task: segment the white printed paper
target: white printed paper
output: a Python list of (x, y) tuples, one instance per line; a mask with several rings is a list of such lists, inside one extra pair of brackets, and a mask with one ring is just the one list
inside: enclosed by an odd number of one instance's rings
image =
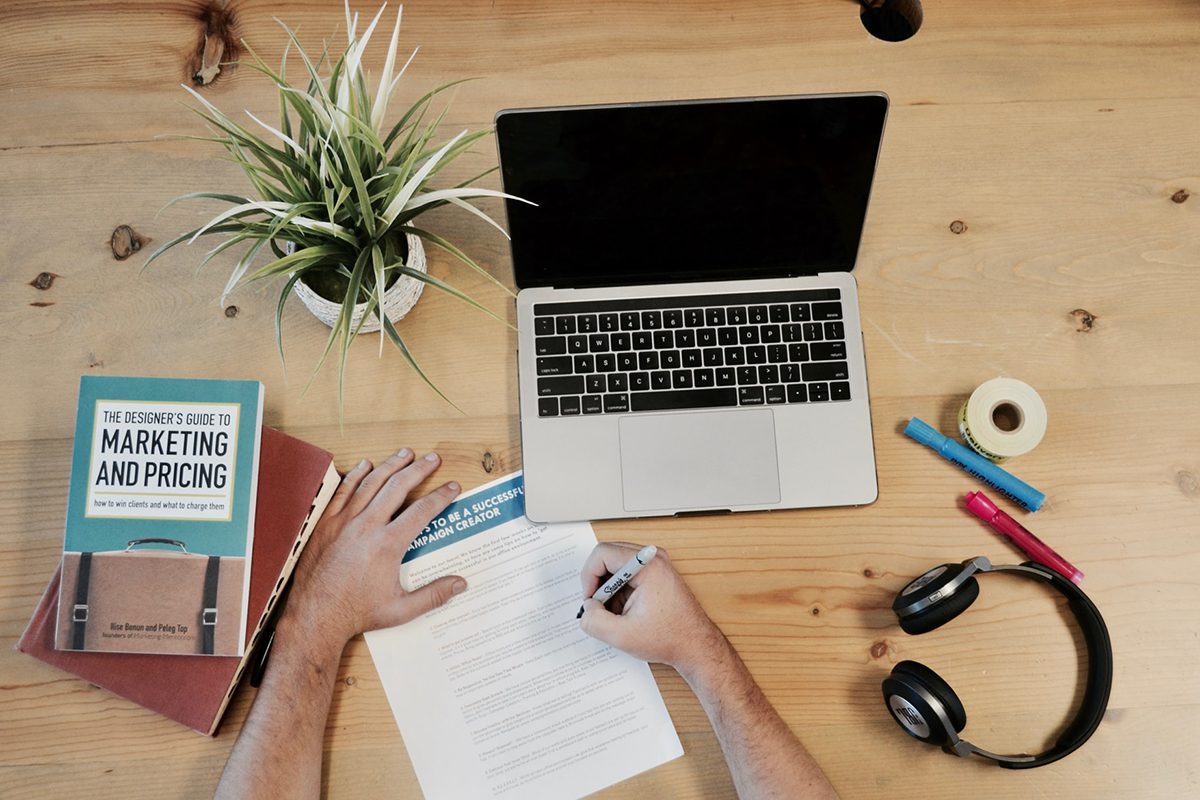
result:
[(445, 574), (465, 576), (470, 587), (446, 606), (400, 627), (366, 633), (368, 644), (426, 799), (497, 798), (575, 800), (680, 756), (684, 752), (647, 664), (585, 635), (579, 628), (580, 570), (597, 539), (588, 523), (539, 525), (524, 517), (522, 475), (516, 472), (461, 497), (414, 539), (401, 569), (401, 583), (410, 590)]

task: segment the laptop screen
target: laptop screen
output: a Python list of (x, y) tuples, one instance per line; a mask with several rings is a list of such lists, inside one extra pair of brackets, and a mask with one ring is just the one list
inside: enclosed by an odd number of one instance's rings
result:
[(794, 276), (854, 268), (887, 108), (887, 98), (879, 94), (761, 98), (501, 111), (495, 120), (504, 190), (538, 204), (506, 201), (516, 286), (579, 287)]

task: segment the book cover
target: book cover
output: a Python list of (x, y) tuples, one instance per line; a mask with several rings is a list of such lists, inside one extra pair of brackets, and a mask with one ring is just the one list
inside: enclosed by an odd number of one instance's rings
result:
[(208, 380), (83, 376), (80, 385), (63, 554), (56, 643), (57, 649), (194, 655), (243, 655), (252, 561), (263, 387), (256, 381)]
[(329, 452), (264, 426), (261, 438), (261, 464), (258, 481), (259, 512), (255, 521), (249, 605), (250, 619), (256, 621), (245, 637), (246, 652), (242, 657), (182, 656), (56, 650), (54, 646), (61, 568), (56, 569), (16, 649), (200, 732), (212, 736), (258, 644), (265, 623), (274, 610), (303, 548), (340, 481)]

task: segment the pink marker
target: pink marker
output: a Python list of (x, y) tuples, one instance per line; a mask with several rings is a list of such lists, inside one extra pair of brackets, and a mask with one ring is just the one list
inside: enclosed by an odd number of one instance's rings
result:
[(986, 523), (994, 530), (1012, 543), (1033, 561), (1051, 569), (1076, 584), (1082, 581), (1084, 574), (1042, 541), (1007, 514), (999, 509), (992, 501), (981, 492), (968, 492), (965, 497), (967, 509)]

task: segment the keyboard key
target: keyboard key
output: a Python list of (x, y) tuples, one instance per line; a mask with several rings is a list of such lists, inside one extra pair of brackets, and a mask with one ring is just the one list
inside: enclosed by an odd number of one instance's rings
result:
[(691, 388), (693, 384), (691, 370), (681, 369), (672, 372), (672, 387), (676, 389), (682, 389)]
[(620, 372), (612, 373), (607, 376), (607, 386), (608, 392), (625, 392), (629, 390), (628, 381), (628, 376), (624, 373)]
[(811, 311), (814, 320), (837, 320), (842, 318), (842, 308), (840, 302), (819, 302), (812, 304)]
[(792, 322), (806, 322), (811, 319), (810, 306), (806, 303), (799, 303), (790, 305), (791, 319)]
[(671, 377), (669, 372), (665, 371), (656, 371), (651, 374), (651, 387), (655, 390), (662, 390), (669, 389), (671, 384)]
[(559, 399), (560, 407), (560, 413), (565, 416), (568, 415), (579, 415), (581, 409), (580, 396), (567, 396)]
[(808, 385), (810, 402), (823, 402), (829, 400), (829, 389), (827, 383), (820, 382), (814, 383)]
[(814, 343), (809, 347), (811, 357), (814, 361), (837, 360), (843, 360), (847, 358), (846, 349), (846, 345), (844, 341)]
[(786, 391), (784, 386), (780, 385), (773, 385), (765, 387), (766, 400), (767, 404), (780, 404), (786, 402)]
[(703, 362), (706, 367), (716, 367), (723, 366), (724, 362), (722, 349), (717, 347), (706, 348), (703, 352)]
[(727, 310), (727, 319), (729, 325), (745, 325), (748, 320), (746, 309), (743, 307), (732, 307)]
[(552, 335), (554, 332), (554, 322), (552, 317), (540, 317), (535, 319), (535, 334), (538, 336)]
[(588, 353), (588, 337), (585, 335), (573, 335), (567, 337), (567, 346), (568, 352), (573, 354)]
[(582, 408), (583, 414), (594, 414), (601, 413), (603, 409), (601, 396), (598, 394), (589, 394), (582, 397)]
[(745, 349), (741, 347), (728, 347), (724, 349), (725, 364), (732, 366), (738, 366), (746, 363)]
[(560, 335), (574, 334), (576, 331), (576, 323), (575, 318), (572, 314), (571, 316), (560, 316), (555, 318), (556, 332)]
[(643, 330), (655, 330), (663, 328), (662, 317), (662, 312), (657, 310), (641, 312), (641, 325)]
[(674, 333), (674, 347), (680, 349), (696, 347), (696, 331), (688, 329), (683, 329)]
[(539, 376), (560, 375), (568, 375), (572, 373), (572, 359), (568, 356), (558, 356), (554, 357), (540, 357), (535, 360), (536, 371)]
[(763, 324), (769, 321), (767, 306), (759, 306), (750, 306), (748, 309), (748, 322), (755, 324)]
[(804, 338), (805, 341), (818, 341), (823, 339), (821, 323), (805, 323), (802, 325)]
[(702, 366), (702, 355), (701, 350), (697, 349), (682, 350), (681, 357), (681, 363), (684, 368), (694, 368)]
[(660, 352), (660, 364), (663, 369), (677, 369), (680, 365), (680, 354), (678, 350), (668, 350)]
[(842, 322), (826, 322), (824, 325), (825, 338), (828, 340), (839, 340), (845, 338), (844, 325)]
[(634, 350), (650, 350), (653, 346), (653, 337), (651, 332), (642, 330), (632, 334), (632, 346)]
[(766, 350), (764, 346), (760, 345), (755, 345), (746, 348), (746, 362), (749, 364), (761, 364), (766, 363)]
[(798, 364), (791, 363), (781, 364), (780, 373), (781, 380), (786, 383), (795, 383), (801, 381), (800, 368)]
[(646, 371), (650, 371), (659, 369), (659, 353), (652, 351), (638, 353), (638, 366), (640, 370)]
[(797, 383), (787, 385), (787, 398), (789, 403), (802, 403), (807, 402), (807, 387), (802, 383)]
[(789, 321), (789, 310), (787, 305), (777, 304), (770, 306), (768, 310), (770, 323), (785, 323)]
[(663, 316), (664, 324), (664, 328), (679, 328), (683, 326), (683, 317), (682, 310), (678, 309), (665, 310)]
[(632, 391), (646, 391), (650, 389), (650, 376), (648, 372), (635, 372), (629, 374), (629, 389)]
[(848, 382), (832, 382), (830, 385), (830, 395), (832, 400), (847, 400), (851, 399), (850, 394), (850, 386)]
[(561, 336), (552, 336), (550, 337), (539, 337), (535, 339), (535, 349), (536, 355), (542, 356), (549, 355), (561, 355), (566, 353), (566, 338)]
[(606, 391), (607, 384), (605, 375), (601, 374), (594, 374), (585, 376), (585, 384), (587, 393), (601, 394)]
[(726, 314), (724, 308), (711, 308), (706, 310), (705, 318), (707, 325), (717, 327), (725, 325)]
[(717, 336), (715, 328), (703, 328), (696, 331), (696, 342), (698, 347), (711, 347), (717, 345)]
[(760, 386), (744, 386), (739, 388), (739, 401), (740, 405), (763, 405), (765, 401), (764, 398), (764, 389)]
[(796, 342), (803, 341), (802, 325), (798, 323), (792, 323), (782, 326), (782, 341), (787, 342)]
[(672, 332), (668, 330), (661, 330), (653, 332), (654, 348), (658, 350), (664, 350), (674, 348), (674, 336)]
[(755, 367), (747, 366), (737, 368), (737, 381), (739, 385), (753, 385), (757, 383), (757, 371)]
[(612, 353), (600, 353), (595, 356), (595, 364), (597, 372), (613, 372), (616, 368), (616, 355)]
[(716, 386), (732, 386), (736, 384), (736, 373), (734, 367), (722, 367), (715, 370)]
[(618, 353), (616, 356), (616, 363), (618, 371), (629, 372), (637, 369), (637, 354), (630, 352)]
[(620, 320), (620, 329), (623, 331), (630, 331), (640, 329), (640, 315), (636, 312), (623, 312), (619, 314)]
[(707, 388), (715, 386), (715, 377), (713, 369), (703, 368), (693, 370), (693, 380), (694, 386)]
[(634, 411), (657, 411), (696, 408), (725, 407), (737, 405), (737, 391), (731, 388), (716, 388), (712, 389), (694, 389), (687, 391), (653, 392), (632, 395), (632, 406)]
[(759, 331), (757, 326), (751, 325), (743, 326), (738, 329), (738, 337), (739, 343), (744, 345), (751, 344), (757, 344), (759, 341)]
[(619, 330), (619, 316), (615, 313), (604, 313), (599, 315), (599, 330), (602, 332), (613, 332)]
[(588, 334), (597, 332), (598, 328), (598, 324), (597, 315), (593, 314), (587, 314), (578, 316), (578, 332)]
[(781, 331), (779, 325), (763, 325), (760, 330), (760, 335), (761, 341), (765, 344), (777, 343), (781, 341)]
[(627, 332), (611, 333), (610, 340), (610, 348), (614, 351), (625, 351), (631, 349), (631, 334)]
[(805, 382), (837, 380), (848, 380), (848, 364), (844, 361), (836, 362), (815, 362), (802, 364), (802, 374)]
[(736, 345), (738, 342), (738, 329), (734, 327), (726, 327), (718, 329), (718, 343), (722, 346)]
[(703, 310), (698, 308), (690, 308), (684, 310), (684, 321), (686, 326), (690, 328), (701, 327), (704, 323), (704, 317)]
[(538, 409), (539, 417), (543, 417), (558, 416), (559, 412), (558, 397), (549, 397), (547, 398), (539, 398), (538, 403)]
[(594, 356), (588, 355), (580, 355), (574, 357), (573, 365), (575, 374), (585, 374), (595, 372)]
[(547, 377), (537, 379), (538, 396), (547, 396), (567, 394), (582, 394), (586, 388), (583, 376), (560, 376), (558, 377)]
[(767, 346), (767, 355), (769, 363), (782, 363), (788, 360), (787, 345), (777, 344)]
[(589, 350), (594, 353), (601, 352), (607, 352), (610, 348), (609, 335), (605, 333), (593, 334), (589, 336)]
[(779, 371), (777, 366), (771, 365), (758, 366), (758, 382), (765, 385), (779, 383)]
[(788, 346), (789, 361), (794, 362), (801, 362), (808, 361), (809, 357), (809, 345), (802, 343), (793, 343)]
[(604, 413), (614, 413), (625, 412), (629, 410), (629, 394), (606, 394), (603, 398), (603, 407)]

